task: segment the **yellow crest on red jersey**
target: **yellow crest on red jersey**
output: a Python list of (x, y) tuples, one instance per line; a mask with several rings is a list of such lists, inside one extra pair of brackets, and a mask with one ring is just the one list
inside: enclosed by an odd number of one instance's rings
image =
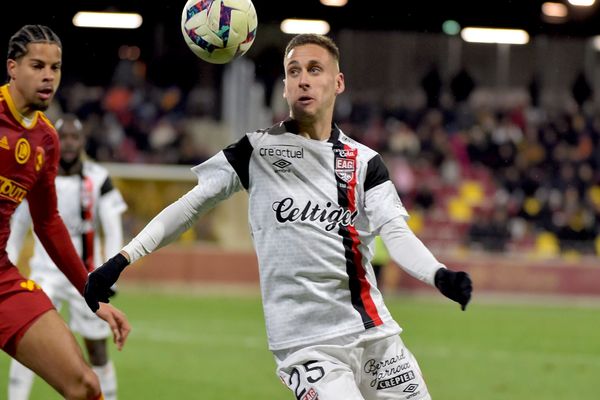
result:
[(20, 138), (17, 142), (15, 148), (15, 156), (16, 160), (19, 164), (23, 164), (28, 161), (29, 158), (31, 153), (31, 148), (29, 143), (26, 139), (22, 138)]

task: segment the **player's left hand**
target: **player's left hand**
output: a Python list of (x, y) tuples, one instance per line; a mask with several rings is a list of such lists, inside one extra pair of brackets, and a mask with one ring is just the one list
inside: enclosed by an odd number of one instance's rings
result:
[(117, 281), (121, 273), (130, 262), (123, 254), (119, 253), (117, 255), (109, 259), (101, 266), (95, 270), (89, 273), (87, 281), (84, 288), (84, 297), (88, 305), (93, 312), (97, 311), (99, 307), (99, 303), (108, 303), (110, 298), (115, 292), (111, 289)]
[(436, 272), (434, 280), (435, 285), (440, 291), (443, 294), (447, 297), (457, 302), (461, 305), (461, 309), (464, 311), (471, 298), (473, 288), (472, 285), (472, 281), (470, 277), (466, 272), (460, 271), (457, 272), (449, 270), (445, 268), (441, 268)]
[(108, 298), (111, 299), (116, 296), (118, 292), (115, 284), (109, 288), (108, 294)]
[(131, 330), (131, 327), (124, 313), (118, 309), (109, 304), (104, 303), (100, 303), (95, 315), (97, 315), (108, 323), (113, 333), (113, 340), (116, 345), (118, 350), (121, 350)]

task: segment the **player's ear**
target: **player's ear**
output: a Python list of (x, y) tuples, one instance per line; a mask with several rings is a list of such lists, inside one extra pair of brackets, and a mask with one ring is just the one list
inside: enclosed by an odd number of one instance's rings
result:
[(342, 74), (341, 72), (337, 74), (336, 81), (336, 95), (338, 95), (344, 92), (345, 88), (345, 82), (343, 72)]
[(12, 59), (7, 59), (7, 65), (6, 63), (7, 72), (8, 75), (11, 81), (15, 79), (15, 74), (14, 70), (16, 66), (16, 61)]

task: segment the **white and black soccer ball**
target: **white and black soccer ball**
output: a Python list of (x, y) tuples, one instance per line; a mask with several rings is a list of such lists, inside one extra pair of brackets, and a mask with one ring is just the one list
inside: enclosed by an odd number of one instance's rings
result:
[(183, 8), (181, 24), (182, 33), (187, 44), (194, 54), (203, 60), (216, 64), (225, 64), (246, 53), (254, 41), (257, 29), (257, 15), (253, 3), (249, 0), (188, 0)]

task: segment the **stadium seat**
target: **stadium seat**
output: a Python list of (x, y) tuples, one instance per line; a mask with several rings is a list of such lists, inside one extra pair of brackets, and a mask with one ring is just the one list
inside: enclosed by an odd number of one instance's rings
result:
[(536, 238), (535, 249), (535, 255), (542, 258), (559, 256), (560, 252), (560, 248), (559, 241), (555, 234), (551, 232), (546, 231), (538, 234)]
[(594, 205), (599, 206), (600, 204), (600, 185), (595, 185), (588, 189), (588, 195)]
[(469, 203), (465, 201), (462, 197), (454, 197), (449, 200), (448, 205), (448, 212), (450, 217), (452, 221), (459, 223), (465, 223), (471, 221), (473, 216), (472, 209)]
[(418, 235), (422, 233), (424, 224), (423, 217), (422, 213), (418, 211), (414, 211), (410, 212), (410, 217), (407, 222), (409, 226), (414, 233)]
[(459, 192), (461, 199), (471, 206), (476, 206), (481, 204), (485, 200), (485, 196), (484, 189), (480, 182), (473, 180), (467, 180), (463, 181), (459, 189)]

